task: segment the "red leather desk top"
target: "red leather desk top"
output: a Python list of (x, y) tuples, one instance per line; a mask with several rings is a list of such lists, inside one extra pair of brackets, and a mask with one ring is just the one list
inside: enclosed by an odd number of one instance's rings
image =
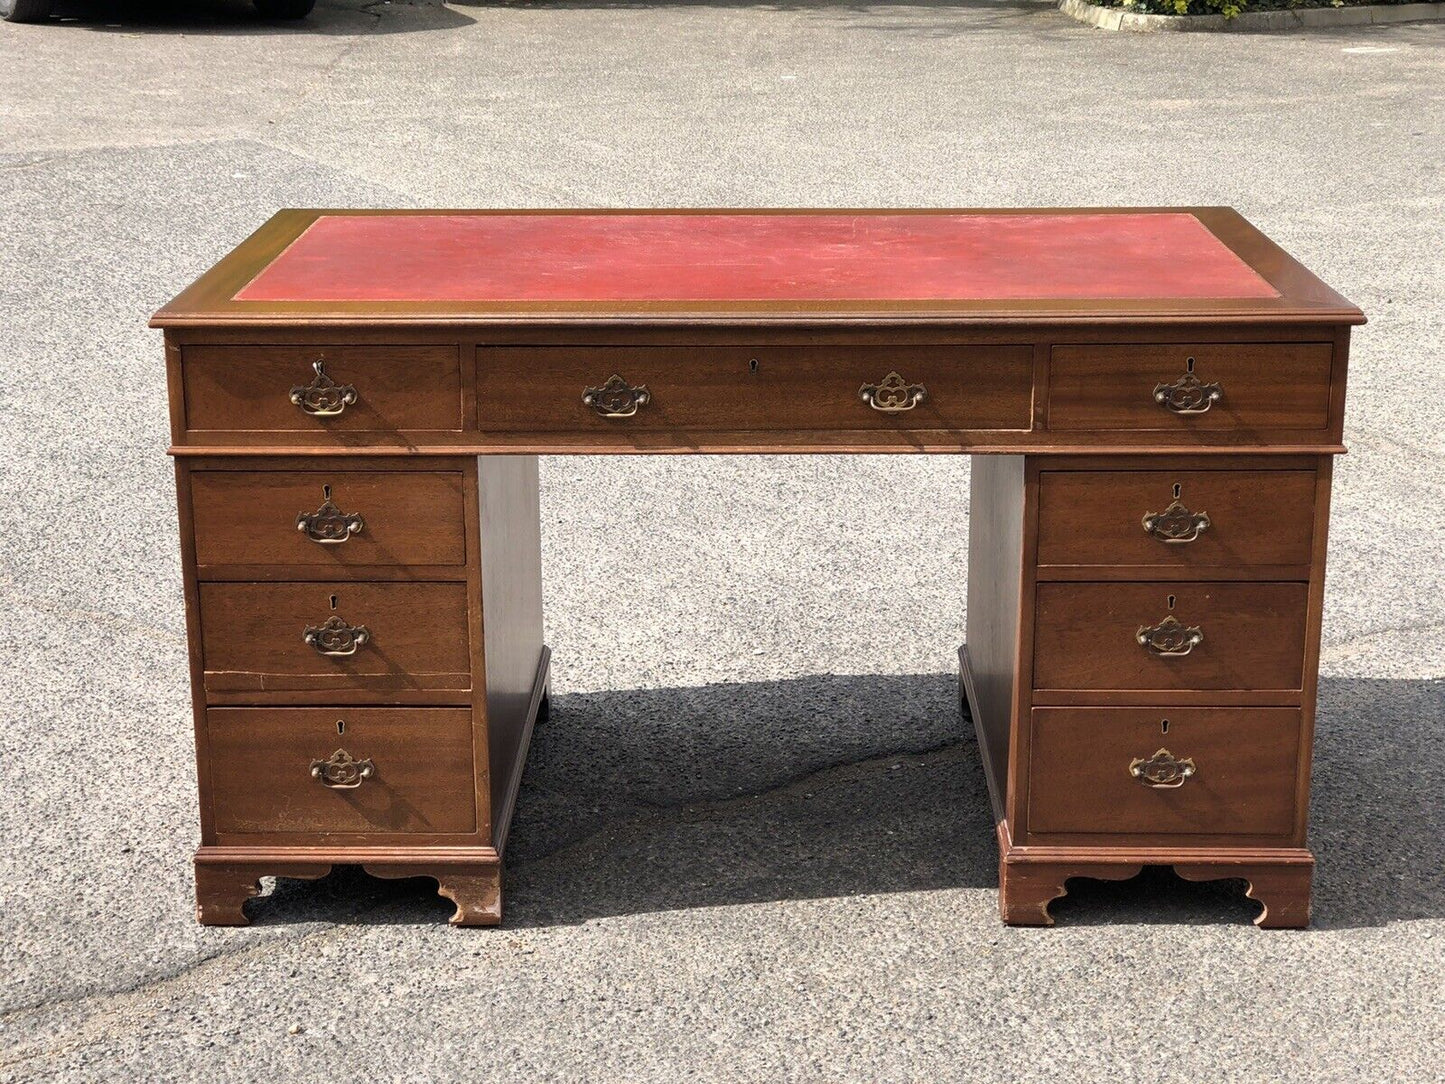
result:
[(1187, 211), (1138, 213), (892, 214), (885, 212), (801, 214), (535, 214), (321, 215), (232, 297), (237, 302), (390, 302), (953, 301), (1052, 299), (1275, 299), (1280, 293)]

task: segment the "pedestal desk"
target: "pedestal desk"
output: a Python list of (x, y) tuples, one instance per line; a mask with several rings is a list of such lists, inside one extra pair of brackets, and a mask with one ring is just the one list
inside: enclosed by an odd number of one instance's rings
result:
[(966, 545), (968, 600), (962, 683), (995, 811), (1003, 920), (1042, 925), (1069, 877), (1123, 878), (1160, 863), (1191, 879), (1244, 878), (1267, 927), (1307, 924), (1312, 863), (1306, 831), (1331, 463), (1341, 446), (1349, 329), (1364, 317), (1231, 209), (1000, 211), (494, 212), (282, 211), (153, 318), (165, 333), (191, 663), (202, 839), (195, 861), (199, 920), (236, 925), (261, 876), (320, 877), (335, 864), (357, 864), (379, 877), (433, 876), (464, 926), (502, 920), (502, 855), (533, 726), (548, 713), (548, 651), (541, 636), (538, 454), (879, 453), (971, 454), (971, 512)]

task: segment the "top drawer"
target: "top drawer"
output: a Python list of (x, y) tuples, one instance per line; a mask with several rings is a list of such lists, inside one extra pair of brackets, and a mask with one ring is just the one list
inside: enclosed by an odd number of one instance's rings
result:
[(461, 381), (458, 347), (452, 345), (344, 346), (313, 345), (215, 346), (184, 346), (181, 359), (186, 429), (190, 431), (256, 431), (343, 432), (458, 431), (462, 428)]
[(1055, 346), (1052, 350), (1047, 411), (1049, 430), (1118, 430), (1187, 432), (1194, 430), (1323, 430), (1329, 427), (1332, 347), (1329, 343), (1101, 344)]
[(734, 431), (1032, 429), (1032, 347), (1022, 346), (811, 347), (764, 345), (751, 347), (589, 347), (479, 348), (478, 353), (478, 423), (483, 432), (525, 432)]

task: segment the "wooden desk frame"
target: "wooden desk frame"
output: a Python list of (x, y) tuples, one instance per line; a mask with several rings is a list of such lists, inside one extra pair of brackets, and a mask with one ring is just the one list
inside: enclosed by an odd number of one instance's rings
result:
[[(1186, 879), (1244, 878), (1263, 907), (1261, 926), (1306, 925), (1313, 860), (1305, 839), (1332, 456), (1340, 454), (1350, 328), (1364, 317), (1230, 210), (1204, 207), (1191, 212), (1279, 292), (1278, 298), (1200, 301), (656, 304), (241, 303), (230, 299), (322, 212), (284, 211), (155, 317), (165, 334), (195, 713), (202, 841), (196, 860), (200, 920), (238, 925), (260, 876), (321, 877), (335, 864), (358, 864), (379, 877), (431, 876), (457, 905), (455, 924), (500, 922), (502, 855), (533, 726), (548, 712), (548, 651), (542, 642), (537, 455), (562, 454), (833, 453), (967, 454), (973, 456), (967, 645), (960, 650), (963, 695), (976, 729), (997, 823), (1002, 915), (1009, 924), (1049, 924), (1048, 907), (1070, 877), (1128, 878), (1146, 864), (1169, 864)], [(484, 402), (497, 365), (518, 365), (549, 350), (601, 382), (619, 347), (661, 361), (693, 351), (717, 361), (703, 376), (742, 390), (775, 351), (796, 359), (827, 349), (893, 365), (911, 349), (1012, 350), (1027, 371), (1025, 424), (1007, 428), (931, 427), (840, 412), (838, 426), (728, 428), (727, 397), (673, 425), (596, 418), (544, 430), (488, 425)], [(1304, 607), (1298, 628), (1302, 659), (1296, 686), (1040, 690), (1034, 677), (1040, 585), (1068, 583), (1148, 586), (1228, 583), (1297, 584)], [(1312, 478), (1313, 500), (1291, 529), (1306, 546), (1288, 564), (1256, 564), (1243, 552), (1216, 566), (1169, 564), (1040, 566), (1040, 476), (1071, 472), (1116, 479), (1163, 470), (1217, 482), (1230, 472), (1288, 472)], [(213, 561), (215, 516), (193, 504), (193, 486), (225, 476), (246, 484), (332, 474), (384, 484), (383, 474), (422, 470), (459, 477), (465, 558), (455, 564), (252, 561)], [(290, 733), (277, 719), (312, 728), (318, 713), (373, 713), (372, 735), (407, 735), (403, 716), (448, 708), (471, 712), (471, 765), (429, 785), (436, 805), (412, 823), (398, 807), (337, 815), (392, 818), (390, 829), (340, 831), (327, 819), (284, 826), (237, 798), (235, 774), (262, 733)], [(1045, 712), (1172, 710), (1208, 744), (1211, 727), (1234, 726), (1243, 761), (1239, 794), (1200, 814), (1226, 831), (1078, 831), (1068, 802), (1034, 795), (1044, 776), (1030, 749), (1039, 725), (1067, 749), (1071, 724)], [(368, 584), (452, 584), (465, 595), (470, 682), (465, 688), (420, 674), (301, 674), (289, 654), (268, 673), (222, 671), (216, 628), (257, 628), (248, 589), (326, 590), (346, 596)], [(293, 428), (197, 428), (196, 418), (225, 418), (227, 402), (204, 403), (230, 372), (303, 372), (307, 357), (343, 358), (456, 360), (456, 383), (419, 388), (437, 404), (435, 426), (357, 431), (300, 421)], [(1086, 364), (1132, 364), (1131, 344), (1170, 359), (1198, 346), (1218, 359), (1261, 357), (1240, 370), (1258, 384), (1253, 425), (1221, 425), (1161, 414), (1146, 426), (1067, 428), (1052, 418), (1060, 348), (1083, 348)], [(1271, 373), (1297, 356), (1328, 359), (1293, 414), (1276, 399)], [(228, 646), (242, 671), (292, 650), (270, 644)], [(1253, 721), (1291, 710), (1288, 740)], [(1242, 648), (1239, 674), (1265, 673)], [(470, 830), (422, 831), (426, 817)], [(249, 507), (237, 506), (234, 530), (249, 531)], [(1036, 831), (1050, 817), (1069, 830)], [(1242, 830), (1250, 815), (1270, 831)], [(1297, 424), (1308, 408), (1317, 424)]]

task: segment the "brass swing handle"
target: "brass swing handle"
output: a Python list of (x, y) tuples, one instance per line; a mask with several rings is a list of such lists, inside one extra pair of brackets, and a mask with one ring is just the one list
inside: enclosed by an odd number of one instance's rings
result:
[(1193, 513), (1177, 499), (1162, 512), (1148, 512), (1141, 518), (1143, 528), (1151, 537), (1168, 544), (1178, 544), (1192, 542), (1213, 524), (1207, 512)]
[(1192, 373), (1187, 373), (1173, 382), (1156, 384), (1153, 390), (1153, 399), (1158, 405), (1178, 415), (1196, 415), (1205, 413), (1224, 396), (1220, 383), (1203, 383)]
[(303, 641), (322, 655), (332, 657), (342, 657), (354, 655), (358, 649), (369, 641), (370, 633), (366, 626), (351, 626), (338, 616), (333, 616), (320, 626), (307, 626), (303, 633)]
[(1184, 625), (1172, 616), (1168, 616), (1156, 625), (1139, 627), (1136, 634), (1136, 642), (1150, 652), (1158, 657), (1178, 657), (1187, 655), (1205, 639), (1201, 627)]
[(599, 415), (606, 418), (626, 418), (634, 415), (651, 401), (651, 394), (645, 385), (631, 386), (618, 374), (614, 373), (601, 387), (586, 387), (582, 396), (582, 403), (591, 408)]
[(1148, 758), (1134, 758), (1129, 765), (1129, 775), (1143, 785), (1157, 789), (1173, 789), (1182, 786), (1187, 779), (1196, 773), (1196, 766), (1192, 758), (1177, 758), (1165, 748), (1161, 748)]
[(329, 758), (312, 760), (310, 766), (311, 777), (330, 789), (356, 789), (364, 780), (372, 778), (375, 773), (374, 763), (369, 759), (357, 760), (344, 749), (338, 749)]
[(295, 526), (312, 541), (324, 545), (332, 545), (346, 542), (353, 535), (364, 530), (364, 518), (358, 513), (349, 514), (342, 512), (328, 497), (314, 513), (298, 513)]
[(879, 384), (863, 384), (859, 390), (859, 398), (874, 410), (885, 413), (898, 413), (910, 411), (927, 399), (928, 393), (923, 384), (908, 384), (897, 371), (891, 371)]
[(324, 358), (311, 363), (315, 376), (308, 384), (292, 386), (289, 393), (290, 401), (308, 415), (319, 417), (327, 417), (341, 415), (348, 406), (357, 402), (358, 396), (355, 386), (338, 384), (324, 372)]

